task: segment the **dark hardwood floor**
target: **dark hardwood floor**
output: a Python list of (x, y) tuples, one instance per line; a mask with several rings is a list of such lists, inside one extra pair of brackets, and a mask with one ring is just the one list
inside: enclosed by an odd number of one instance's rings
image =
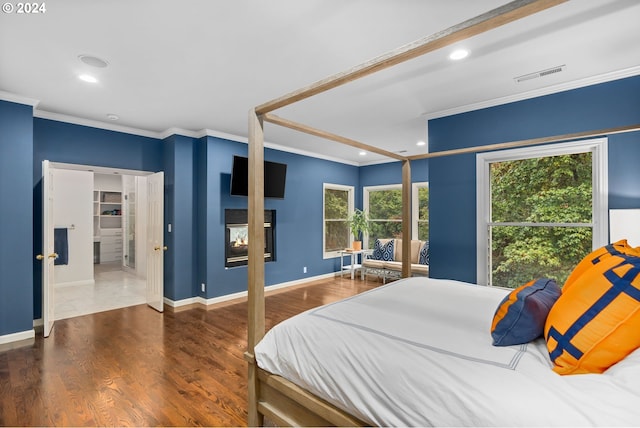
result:
[[(247, 305), (244, 301), (210, 309), (199, 307), (178, 312), (159, 313), (143, 305), (57, 321), (50, 337), (45, 339), (39, 334), (31, 345), (0, 352), (0, 426), (246, 426), (247, 394), (247, 366), (242, 356), (246, 348), (247, 322)], [(302, 311), (347, 297), (378, 286), (380, 282), (336, 278), (314, 282), (307, 285), (272, 293), (266, 299), (267, 328)]]

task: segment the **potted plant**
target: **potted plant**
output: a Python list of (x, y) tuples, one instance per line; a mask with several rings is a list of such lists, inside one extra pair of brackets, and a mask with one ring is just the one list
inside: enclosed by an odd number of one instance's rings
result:
[(369, 230), (369, 220), (366, 212), (356, 208), (354, 212), (349, 219), (349, 225), (352, 233), (354, 237), (354, 241), (352, 247), (355, 250), (362, 250), (362, 242), (360, 239), (362, 233), (363, 237)]

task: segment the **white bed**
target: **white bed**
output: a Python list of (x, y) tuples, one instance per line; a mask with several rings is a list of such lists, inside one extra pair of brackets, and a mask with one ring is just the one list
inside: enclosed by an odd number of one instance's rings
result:
[(553, 372), (544, 341), (540, 339), (525, 345), (500, 347), (492, 346), (490, 327), (496, 307), (508, 291), (454, 281), (410, 277), (348, 299), (311, 310), (283, 322), (269, 331), (255, 349), (255, 357), (260, 368), (283, 377), (343, 410), (369, 423), (384, 426), (537, 426), (640, 425), (640, 349), (601, 375), (561, 376)]

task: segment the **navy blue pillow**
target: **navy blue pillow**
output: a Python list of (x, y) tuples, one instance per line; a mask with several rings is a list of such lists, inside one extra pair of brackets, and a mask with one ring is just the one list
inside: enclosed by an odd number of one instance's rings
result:
[(429, 240), (425, 241), (420, 251), (419, 258), (419, 264), (428, 265), (429, 265)]
[(388, 261), (394, 261), (394, 239), (389, 240), (386, 244), (382, 245), (379, 239), (376, 239), (374, 244), (373, 255), (373, 259), (377, 260)]
[(546, 320), (552, 307), (561, 294), (561, 290), (553, 279), (543, 278), (530, 282), (515, 289), (504, 298), (499, 305), (494, 315), (491, 330), (494, 346), (506, 346), (527, 343), (541, 336), (543, 332)]
[(382, 246), (379, 239), (376, 239), (374, 243), (373, 253), (372, 254), (372, 258), (376, 260), (382, 260)]

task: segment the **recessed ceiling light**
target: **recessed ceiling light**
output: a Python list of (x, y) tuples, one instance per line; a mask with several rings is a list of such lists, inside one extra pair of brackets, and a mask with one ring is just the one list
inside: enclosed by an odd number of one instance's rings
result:
[(78, 56), (79, 60), (86, 64), (94, 67), (103, 68), (107, 67), (108, 63), (108, 62), (100, 58), (90, 55), (86, 54), (82, 54)]
[(78, 76), (79, 79), (90, 83), (97, 83), (98, 81), (95, 77), (87, 74), (83, 74)]
[(424, 141), (419, 141), (415, 144), (418, 146), (422, 146), (426, 145), (426, 142)]
[(360, 156), (364, 156), (368, 153), (365, 151), (360, 151), (359, 154)]
[(448, 57), (452, 60), (459, 60), (465, 58), (469, 55), (469, 51), (464, 49), (460, 49), (453, 51)]
[(119, 119), (119, 116), (115, 114), (107, 114), (107, 118), (112, 121), (115, 121)]

